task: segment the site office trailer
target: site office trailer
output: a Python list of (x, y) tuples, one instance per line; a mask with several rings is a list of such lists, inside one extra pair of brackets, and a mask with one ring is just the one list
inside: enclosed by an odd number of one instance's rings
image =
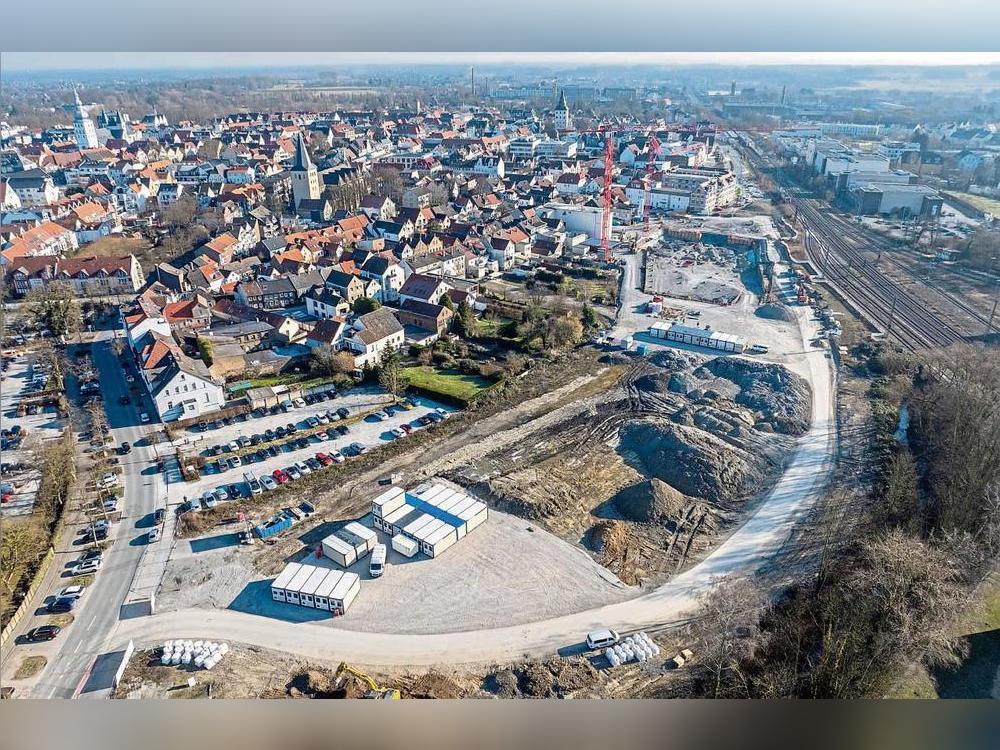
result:
[(353, 521), (345, 525), (344, 530), (363, 542), (364, 553), (359, 552), (359, 557), (371, 552), (378, 543), (378, 536), (373, 530), (356, 521)]
[(391, 538), (391, 545), (394, 550), (408, 558), (414, 557), (419, 551), (419, 544), (414, 540), (402, 534), (397, 534)]
[(272, 598), (276, 601), (287, 602), (286, 593), (286, 588), (291, 581), (303, 566), (299, 563), (288, 563), (278, 576), (274, 580), (271, 585)]
[(314, 595), (319, 586), (328, 576), (331, 571), (325, 568), (315, 567), (310, 575), (298, 591), (300, 605), (306, 607), (317, 607)]
[(334, 532), (322, 540), (322, 549), (324, 555), (342, 567), (348, 567), (357, 561), (357, 552), (354, 545), (353, 545)]
[(299, 569), (284, 588), (285, 592), (285, 602), (293, 604), (301, 604), (300, 591), (315, 569), (315, 567), (310, 565), (300, 565)]
[(360, 577), (355, 573), (333, 570), (329, 570), (327, 576), (321, 583), (314, 593), (314, 607), (330, 611), (335, 617), (345, 613), (360, 591)]

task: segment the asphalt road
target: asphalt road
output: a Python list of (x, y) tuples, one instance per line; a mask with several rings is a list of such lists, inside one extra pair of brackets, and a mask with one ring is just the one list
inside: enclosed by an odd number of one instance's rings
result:
[(167, 495), (162, 475), (150, 472), (156, 461), (154, 449), (139, 442), (149, 427), (139, 423), (139, 412), (143, 409), (133, 393), (133, 404), (122, 406), (118, 399), (128, 391), (123, 371), (107, 340), (94, 344), (93, 359), (97, 372), (113, 438), (116, 445), (126, 440), (135, 446), (129, 455), (121, 457), (124, 487), (123, 517), (115, 529), (113, 543), (105, 555), (104, 564), (84, 597), (80, 610), (75, 613), (74, 621), (60, 636), (61, 646), (32, 692), (34, 698), (72, 698), (80, 690), (104, 642), (118, 621), (120, 607), (127, 594), (144, 549), (146, 529), (141, 523)]

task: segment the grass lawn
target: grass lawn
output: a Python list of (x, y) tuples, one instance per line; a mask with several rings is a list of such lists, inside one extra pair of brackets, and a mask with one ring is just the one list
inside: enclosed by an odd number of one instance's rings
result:
[(116, 256), (134, 254), (140, 259), (151, 251), (152, 247), (147, 240), (141, 237), (134, 237), (121, 234), (112, 234), (82, 245), (74, 254), (83, 256), (98, 255)]
[(975, 194), (958, 192), (953, 194), (982, 211), (992, 213), (995, 217), (1000, 215), (1000, 200), (993, 199)]
[(239, 388), (229, 387), (230, 392), (236, 392), (259, 387), (271, 387), (281, 385), (289, 385), (296, 384), (305, 389), (331, 383), (335, 383), (337, 379), (330, 377), (319, 377), (309, 378), (300, 374), (287, 374), (242, 381), (238, 382)]
[(464, 402), (469, 402), (492, 384), (480, 376), (467, 375), (453, 370), (441, 370), (437, 368), (428, 366), (419, 366), (402, 369), (402, 376), (407, 384), (435, 393), (439, 393)]

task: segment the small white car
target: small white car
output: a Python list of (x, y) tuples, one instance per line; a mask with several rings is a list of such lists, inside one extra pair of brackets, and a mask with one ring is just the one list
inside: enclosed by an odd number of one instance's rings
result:
[(277, 489), (278, 485), (276, 481), (270, 476), (266, 475), (261, 477), (259, 481), (264, 490), (268, 491), (272, 491)]
[(147, 538), (149, 543), (157, 542), (161, 537), (161, 531), (159, 527), (155, 527), (149, 531)]
[(118, 484), (118, 476), (115, 474), (110, 472), (105, 474), (102, 478), (102, 483), (106, 486), (113, 486)]
[(296, 480), (301, 479), (302, 475), (295, 465), (287, 467), (284, 471), (291, 480)]
[(103, 561), (99, 558), (95, 558), (78, 563), (71, 568), (71, 573), (73, 576), (92, 573), (99, 571)]
[(77, 599), (81, 597), (87, 587), (79, 585), (72, 585), (65, 588), (57, 594), (56, 598), (72, 598)]
[(306, 402), (301, 398), (295, 398), (294, 403), (295, 407), (299, 408), (303, 408), (306, 406)]
[(295, 468), (298, 470), (300, 474), (305, 475), (310, 474), (312, 470), (305, 462), (300, 461), (295, 463)]
[(140, 415), (140, 422), (144, 423), (148, 423), (150, 421), (150, 417), (148, 413), (142, 412)]
[(331, 459), (336, 463), (342, 463), (346, 460), (344, 456), (341, 452), (337, 450), (333, 450), (328, 453)]
[(388, 419), (390, 415), (384, 410), (376, 411), (373, 416), (380, 421), (384, 421)]

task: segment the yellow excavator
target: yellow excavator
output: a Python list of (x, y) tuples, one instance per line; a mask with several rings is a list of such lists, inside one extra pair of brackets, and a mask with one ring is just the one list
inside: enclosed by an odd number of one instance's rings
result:
[(335, 673), (335, 678), (339, 678), (342, 674), (346, 673), (353, 676), (367, 685), (369, 689), (365, 696), (366, 699), (389, 700), (398, 700), (402, 697), (398, 689), (379, 686), (373, 678), (361, 671), (349, 665), (343, 661), (338, 667)]

